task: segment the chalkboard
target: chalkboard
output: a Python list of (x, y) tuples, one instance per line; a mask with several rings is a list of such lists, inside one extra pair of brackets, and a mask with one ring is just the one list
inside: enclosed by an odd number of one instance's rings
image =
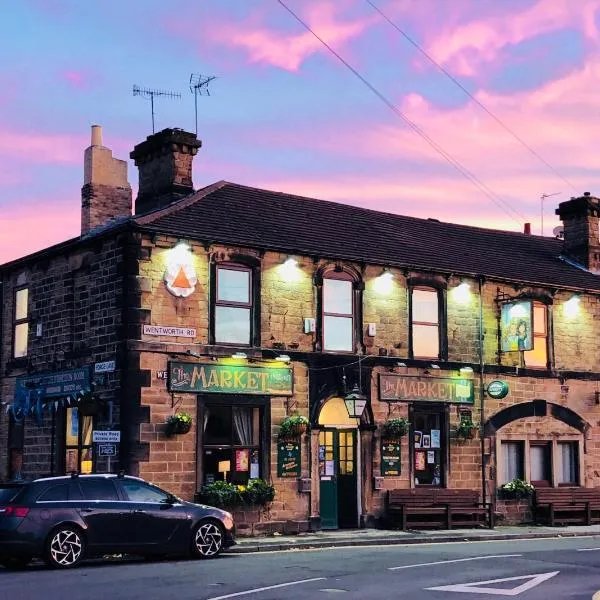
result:
[(278, 477), (300, 477), (301, 473), (301, 455), (300, 442), (294, 441), (278, 441)]
[(395, 441), (388, 441), (382, 440), (380, 448), (381, 450), (381, 476), (399, 476), (401, 473), (401, 466), (400, 443)]

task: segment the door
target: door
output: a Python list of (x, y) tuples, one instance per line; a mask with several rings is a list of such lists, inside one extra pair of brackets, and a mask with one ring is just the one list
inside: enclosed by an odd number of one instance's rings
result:
[(321, 522), (322, 529), (353, 528), (358, 526), (358, 513), (356, 453), (356, 430), (324, 429), (319, 435), (320, 510)]
[(415, 486), (445, 486), (446, 444), (445, 435), (447, 414), (444, 410), (429, 406), (415, 405), (411, 427), (411, 433), (413, 449), (413, 473)]

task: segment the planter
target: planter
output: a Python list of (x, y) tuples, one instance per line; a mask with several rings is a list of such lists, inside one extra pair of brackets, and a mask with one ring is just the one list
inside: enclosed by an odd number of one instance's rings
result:
[(308, 431), (309, 424), (307, 418), (296, 415), (297, 416), (288, 417), (282, 422), (280, 431), (279, 438), (283, 440), (294, 440), (299, 438)]
[(308, 428), (308, 424), (302, 423), (298, 423), (300, 424), (296, 424), (291, 427), (291, 433), (293, 437), (300, 437), (307, 432)]
[(171, 422), (167, 422), (165, 429), (165, 434), (169, 437), (180, 434), (185, 434), (189, 432), (191, 428), (191, 422), (175, 421)]
[(512, 499), (502, 498), (497, 500), (496, 508), (497, 520), (504, 525), (518, 525), (532, 523), (533, 521), (532, 505), (531, 498), (518, 498)]

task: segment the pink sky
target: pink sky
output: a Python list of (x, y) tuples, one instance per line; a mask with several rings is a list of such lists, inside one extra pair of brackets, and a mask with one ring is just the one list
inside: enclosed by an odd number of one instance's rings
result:
[[(364, 0), (287, 0), (287, 4), (417, 125), (487, 186), (498, 203), (512, 206), (512, 217), (462, 176), (398, 118), (275, 1), (206, 0), (199, 8), (178, 0), (168, 9), (158, 0), (142, 5), (92, 1), (85, 7), (68, 0), (19, 4), (7, 10), (9, 59), (0, 76), (0, 263), (78, 235), (84, 151), (92, 122), (103, 125), (105, 142), (120, 159), (151, 132), (149, 102), (131, 95), (132, 83), (182, 92), (182, 99), (156, 102), (157, 127), (194, 128), (192, 98), (186, 86), (190, 72), (217, 75), (209, 98), (200, 98), (199, 136), (204, 144), (195, 162), (195, 186), (200, 187), (221, 179), (399, 213), (489, 227), (522, 230), (524, 220), (532, 222), (534, 234), (540, 231), (541, 194), (560, 193), (545, 202), (545, 234), (558, 224), (553, 212), (558, 202), (585, 191), (600, 193), (597, 147), (600, 65), (599, 35), (600, 0), (564, 0), (456, 0), (434, 3), (439, 10), (431, 11), (432, 0), (373, 1), (468, 89), (473, 95), (547, 161), (568, 183), (553, 173), (427, 61)], [(136, 169), (130, 164), (129, 179), (136, 188)], [(147, 46), (150, 34), (161, 43)]]

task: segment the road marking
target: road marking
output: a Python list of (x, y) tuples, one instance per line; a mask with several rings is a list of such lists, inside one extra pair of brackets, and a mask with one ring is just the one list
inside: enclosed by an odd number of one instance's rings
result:
[(395, 567), (388, 568), (388, 570), (396, 570), (435, 565), (463, 562), (479, 560), (493, 559), (497, 558), (520, 557), (523, 555), (521, 554), (507, 554), (503, 555), (494, 555), (474, 557), (432, 562), (426, 563), (407, 565)]
[(600, 590), (593, 595), (592, 600), (600, 600)]
[[(446, 591), (464, 593), (484, 593), (489, 595), (516, 596), (537, 586), (558, 574), (558, 571), (543, 573), (482, 581), (460, 584), (425, 588), (426, 590), (435, 591)], [(487, 587), (479, 587), (485, 585), (504, 582), (524, 580), (525, 579), (529, 580), (512, 589)]]
[(248, 590), (234, 593), (217, 597), (213, 597), (206, 600), (223, 600), (227, 599), (251, 594), (295, 585), (317, 581), (325, 580), (327, 578), (321, 577), (317, 578), (307, 579), (303, 580), (290, 582)]
[(600, 547), (596, 547), (598, 548), (589, 548), (577, 549), (578, 552), (598, 551), (600, 550)]

